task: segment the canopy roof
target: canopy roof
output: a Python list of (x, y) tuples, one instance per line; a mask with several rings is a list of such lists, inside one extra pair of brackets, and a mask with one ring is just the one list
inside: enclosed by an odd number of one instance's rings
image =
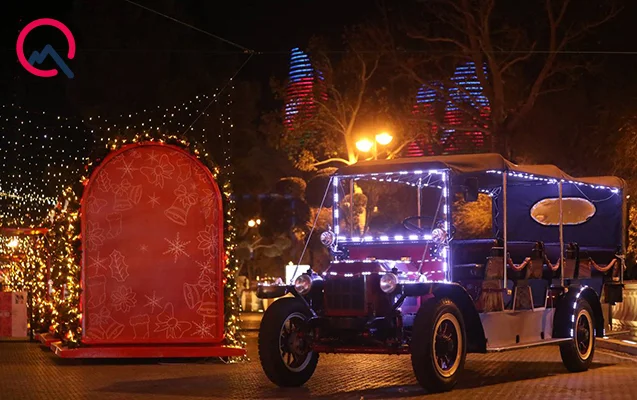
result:
[(576, 178), (571, 176), (553, 165), (517, 165), (507, 160), (499, 154), (491, 153), (484, 154), (450, 155), (443, 156), (413, 157), (386, 160), (364, 161), (338, 169), (337, 175), (343, 176), (360, 175), (375, 173), (380, 173), (422, 170), (433, 170), (450, 169), (454, 175), (469, 175), (496, 171), (501, 172), (510, 172), (544, 178), (577, 182), (598, 186), (604, 186), (614, 188), (622, 188), (626, 185), (622, 178), (612, 176), (586, 177)]

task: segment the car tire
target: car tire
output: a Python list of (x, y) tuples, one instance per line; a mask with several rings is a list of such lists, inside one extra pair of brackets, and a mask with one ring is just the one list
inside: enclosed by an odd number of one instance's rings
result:
[(573, 321), (570, 329), (572, 340), (566, 342), (560, 343), (560, 352), (563, 363), (568, 370), (572, 372), (580, 372), (588, 370), (593, 359), (595, 347), (595, 325), (594, 314), (590, 305), (585, 299), (580, 298), (577, 301), (573, 316)]
[(464, 368), (466, 356), (466, 332), (462, 314), (454, 302), (447, 298), (433, 299), (422, 304), (414, 320), (411, 342), (411, 360), (414, 373), (421, 386), (430, 392), (442, 392), (451, 390), (457, 382), (458, 377)]
[(296, 298), (282, 298), (273, 302), (264, 313), (259, 330), (258, 345), (259, 355), (262, 368), (267, 377), (275, 384), (281, 387), (298, 387), (308, 381), (315, 371), (319, 357), (318, 353), (311, 351), (309, 337), (310, 332), (306, 324), (310, 316), (306, 306)]

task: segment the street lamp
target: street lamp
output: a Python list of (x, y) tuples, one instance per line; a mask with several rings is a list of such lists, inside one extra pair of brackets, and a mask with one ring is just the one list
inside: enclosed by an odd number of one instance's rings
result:
[(367, 153), (373, 149), (373, 153), (374, 159), (377, 159), (377, 144), (380, 144), (382, 146), (387, 146), (393, 140), (393, 136), (387, 132), (383, 132), (376, 135), (374, 141), (364, 138), (356, 142), (356, 148), (363, 153)]
[(356, 148), (360, 151), (366, 153), (370, 151), (374, 145), (374, 143), (367, 139), (362, 139), (357, 142), (356, 143)]
[(390, 134), (386, 132), (383, 132), (378, 134), (375, 138), (377, 143), (382, 145), (385, 146), (389, 144), (393, 139), (393, 138)]

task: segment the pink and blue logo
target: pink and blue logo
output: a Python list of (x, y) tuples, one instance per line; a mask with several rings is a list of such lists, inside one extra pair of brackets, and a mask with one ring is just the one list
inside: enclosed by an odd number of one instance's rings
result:
[(74, 74), (62, 58), (49, 43), (40, 51), (34, 51), (27, 60), (24, 53), (24, 43), (27, 36), (33, 29), (42, 26), (51, 26), (56, 28), (64, 34), (67, 40), (69, 47), (67, 55), (67, 59), (74, 59), (76, 48), (75, 40), (70, 30), (62, 23), (56, 20), (48, 18), (44, 18), (35, 20), (28, 24), (20, 33), (17, 40), (16, 49), (19, 62), (27, 71), (36, 76), (48, 78), (58, 75), (58, 69), (50, 69), (44, 70), (35, 67), (35, 64), (42, 64), (49, 55), (60, 69), (68, 78), (72, 79)]

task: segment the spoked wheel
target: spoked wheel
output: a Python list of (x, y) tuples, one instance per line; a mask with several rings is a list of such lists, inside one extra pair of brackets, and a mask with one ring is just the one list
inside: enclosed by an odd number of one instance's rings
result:
[(417, 380), (424, 388), (431, 392), (439, 392), (451, 390), (456, 383), (459, 373), (463, 370), (466, 356), (465, 330), (462, 316), (456, 305), (450, 300), (446, 298), (438, 301), (434, 300), (423, 304), (418, 312), (414, 323), (411, 343), (412, 365)]
[(462, 350), (462, 339), (460, 335), (460, 327), (459, 322), (455, 316), (449, 312), (440, 317), (434, 330), (435, 332), (433, 348), (433, 354), (436, 368), (441, 376), (448, 377), (452, 376), (457, 371)]
[(594, 329), (595, 323), (592, 310), (588, 302), (583, 299), (579, 299), (577, 303), (574, 315), (572, 329), (572, 341), (560, 343), (560, 351), (563, 362), (567, 369), (572, 372), (577, 372), (586, 371), (592, 362), (595, 346), (595, 333)]
[(302, 371), (311, 360), (311, 353), (307, 341), (308, 338), (306, 334), (305, 323), (306, 317), (302, 313), (296, 312), (286, 318), (281, 329), (279, 340), (279, 345), (281, 357), (284, 361), (287, 368), (291, 371), (295, 372)]
[(259, 354), (262, 367), (265, 373), (271, 381), (279, 386), (301, 386), (312, 376), (318, 362), (318, 353), (311, 351), (310, 342), (310, 333), (306, 322), (309, 317), (304, 305), (298, 300), (294, 298), (284, 298), (276, 301), (266, 310), (262, 319), (259, 334)]

